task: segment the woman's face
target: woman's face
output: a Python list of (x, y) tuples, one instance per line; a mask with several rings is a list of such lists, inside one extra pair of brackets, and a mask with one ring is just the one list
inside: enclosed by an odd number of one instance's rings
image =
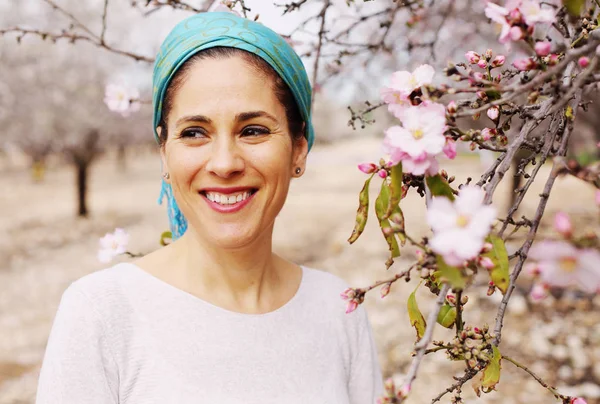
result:
[(188, 72), (182, 86), (176, 91), (168, 118), (168, 138), (161, 151), (164, 169), (169, 175), (175, 198), (191, 229), (204, 241), (226, 248), (233, 248), (246, 246), (264, 236), (270, 237), (275, 219), (284, 204), (292, 177), (297, 167), (304, 169), (308, 143), (304, 138), (293, 146), (284, 107), (279, 102), (268, 79), (240, 57), (218, 59), (206, 59), (195, 62)]

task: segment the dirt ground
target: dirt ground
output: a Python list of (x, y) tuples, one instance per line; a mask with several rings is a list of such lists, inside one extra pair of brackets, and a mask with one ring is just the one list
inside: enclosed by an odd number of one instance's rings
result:
[[(158, 236), (167, 228), (166, 211), (157, 204), (160, 170), (158, 156), (147, 152), (129, 158), (127, 170), (121, 171), (110, 155), (94, 164), (91, 176), (89, 203), (91, 215), (88, 219), (75, 219), (74, 173), (65, 165), (49, 169), (44, 182), (34, 183), (25, 167), (4, 167), (0, 180), (0, 227), (0, 404), (33, 403), (39, 371), (49, 331), (62, 293), (71, 282), (104, 266), (95, 260), (99, 237), (117, 227), (126, 228), (131, 234), (131, 252), (148, 252), (158, 247)], [(337, 274), (354, 286), (364, 286), (390, 275), (385, 272), (386, 246), (374, 221), (370, 222), (365, 233), (356, 244), (349, 246), (346, 241), (353, 226), (358, 194), (365, 176), (356, 169), (356, 163), (375, 160), (379, 154), (380, 141), (372, 139), (361, 139), (317, 147), (311, 153), (307, 173), (293, 183), (288, 200), (275, 226), (275, 250), (297, 263)], [(522, 294), (516, 294), (510, 304), (505, 324), (502, 352), (517, 359), (566, 393), (586, 396), (589, 404), (600, 403), (600, 300), (573, 300), (568, 293), (559, 300), (550, 299), (544, 304), (532, 307)], [(400, 282), (394, 285), (389, 296), (382, 300), (377, 290), (365, 302), (376, 335), (381, 363), (386, 374), (400, 379), (410, 363), (415, 336), (405, 309), (408, 295), (418, 283), (416, 279), (407, 284)], [(558, 179), (547, 208), (547, 218), (560, 209), (570, 212), (582, 231), (598, 213), (593, 203), (594, 189), (573, 178)], [(480, 398), (481, 403), (554, 403), (552, 395), (524, 373), (509, 363), (504, 363), (499, 390)], [(426, 403), (453, 383), (452, 376), (462, 374), (463, 364), (448, 362), (442, 353), (425, 357), (409, 403)], [(486, 287), (471, 291), (465, 320), (469, 324), (493, 323), (499, 296), (485, 296)], [(411, 194), (403, 201), (408, 230), (416, 237), (427, 233), (423, 201), (415, 194)], [(476, 180), (482, 169), (476, 156), (445, 163), (444, 167), (462, 183), (471, 174)], [(524, 202), (521, 214), (531, 217), (549, 167), (543, 167), (540, 177)], [(413, 251), (408, 248), (389, 271), (401, 271), (414, 259)], [(494, 202), (501, 210), (506, 208), (509, 184), (502, 184)], [(428, 312), (432, 297), (421, 289), (418, 298), (422, 311)], [(465, 403), (476, 402), (468, 383), (464, 389)], [(435, 339), (451, 338), (451, 332), (436, 328)], [(547, 226), (541, 228), (542, 234), (551, 232)], [(377, 186), (372, 185), (373, 201)], [(450, 403), (448, 395), (441, 402)]]

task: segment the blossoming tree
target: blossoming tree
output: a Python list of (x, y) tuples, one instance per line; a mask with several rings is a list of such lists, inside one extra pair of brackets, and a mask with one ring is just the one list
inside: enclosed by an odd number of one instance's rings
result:
[[(312, 64), (313, 84), (316, 88), (358, 65), (365, 69), (379, 55), (397, 55), (399, 46), (411, 56), (410, 64), (419, 65), (412, 71), (399, 70), (390, 75), (377, 101), (367, 101), (365, 109), (350, 108), (350, 126), (371, 124), (370, 112), (385, 107), (397, 122), (384, 132), (381, 159), (358, 166), (368, 176), (360, 193), (355, 225), (348, 241), (353, 244), (362, 234), (372, 210), (390, 252), (384, 268), (395, 271), (392, 265), (403, 249), (411, 248), (417, 251), (416, 262), (371, 285), (340, 291), (350, 314), (363, 302), (367, 293), (379, 287), (381, 298), (392, 292), (395, 281), (417, 277), (435, 297), (435, 304), (423, 315), (414, 292), (407, 297), (407, 311), (417, 338), (412, 362), (400, 386), (388, 379), (380, 403), (400, 403), (410, 397), (411, 389), (425, 355), (445, 352), (449, 360), (464, 362), (464, 374), (432, 401), (453, 393), (452, 402), (461, 403), (461, 386), (473, 379), (477, 394), (492, 392), (500, 380), (502, 362), (510, 362), (531, 376), (563, 404), (585, 404), (585, 399), (566, 395), (547, 384), (529, 368), (503, 352), (502, 339), (505, 311), (522, 273), (527, 273), (535, 279), (530, 297), (542, 300), (552, 288), (576, 288), (589, 295), (600, 292), (600, 243), (596, 234), (576, 232), (568, 215), (559, 212), (554, 222), (557, 238), (550, 240), (535, 240), (554, 182), (559, 175), (574, 175), (600, 189), (600, 169), (597, 163), (584, 165), (566, 157), (570, 145), (575, 139), (574, 126), (582, 109), (588, 108), (587, 91), (598, 86), (600, 4), (583, 0), (550, 1), (528, 0), (487, 1), (482, 8), (469, 1), (450, 1), (440, 5), (434, 2), (346, 1), (344, 5), (330, 0), (301, 0), (279, 5), (284, 14), (306, 10), (298, 30), (291, 32), (290, 41), (300, 35), (307, 46), (297, 48)], [(114, 46), (104, 41), (108, 0), (104, 0), (101, 34), (77, 26), (55, 33), (20, 27), (1, 29), (2, 34), (35, 35), (56, 40), (87, 41), (104, 50), (149, 63), (149, 58)], [(477, 182), (470, 179), (456, 187), (454, 177), (439, 167), (439, 158), (453, 159), (461, 143), (471, 150), (488, 150), (499, 154)], [(465, 324), (468, 297), (482, 273), (486, 278), (487, 294), (502, 294), (495, 318), (488, 324)], [(251, 5), (241, 0), (208, 2), (197, 5), (180, 0), (148, 0), (132, 6), (148, 8), (147, 13), (173, 8), (195, 12), (228, 9), (253, 19)], [(405, 225), (403, 199), (410, 193), (418, 193), (426, 204), (431, 236), (418, 240)], [(504, 216), (492, 203), (498, 186), (514, 163), (523, 184), (516, 187), (512, 204)], [(533, 217), (514, 218), (520, 205), (546, 161), (552, 164)], [(136, 90), (108, 86), (105, 101), (110, 109), (125, 115), (136, 111), (138, 95)], [(118, 254), (126, 253), (127, 234), (121, 230), (103, 237), (99, 258), (105, 262)], [(504, 243), (509, 235), (522, 228), (527, 230), (521, 244), (510, 255)], [(432, 341), (433, 329), (438, 326), (454, 330), (454, 337), (447, 341)], [(467, 46), (475, 31), (488, 42), (476, 50)], [(453, 49), (445, 55), (453, 60), (446, 65), (423, 63), (440, 57), (442, 49)], [(347, 7), (346, 26), (335, 25), (332, 15)], [(373, 181), (380, 181), (378, 197), (372, 204), (368, 193)], [(459, 41), (443, 31), (447, 24), (466, 40)], [(379, 3), (371, 10), (365, 3)], [(465, 14), (474, 21), (466, 25)]]

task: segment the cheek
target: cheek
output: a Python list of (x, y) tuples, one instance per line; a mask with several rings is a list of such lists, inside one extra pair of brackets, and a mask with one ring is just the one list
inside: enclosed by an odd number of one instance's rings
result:
[(183, 177), (190, 176), (200, 169), (206, 159), (205, 152), (199, 148), (187, 147), (180, 145), (173, 145), (166, 150), (166, 159), (169, 169), (172, 173)]

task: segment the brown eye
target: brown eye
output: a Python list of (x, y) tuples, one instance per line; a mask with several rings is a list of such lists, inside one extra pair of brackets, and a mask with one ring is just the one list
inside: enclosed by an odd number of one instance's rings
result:
[(204, 129), (200, 128), (188, 128), (184, 130), (183, 130), (180, 135), (181, 138), (202, 138), (206, 137), (206, 133)]
[(243, 129), (241, 135), (246, 137), (248, 136), (252, 137), (253, 136), (257, 136), (266, 135), (270, 133), (270, 132), (267, 128), (260, 126), (248, 126)]

